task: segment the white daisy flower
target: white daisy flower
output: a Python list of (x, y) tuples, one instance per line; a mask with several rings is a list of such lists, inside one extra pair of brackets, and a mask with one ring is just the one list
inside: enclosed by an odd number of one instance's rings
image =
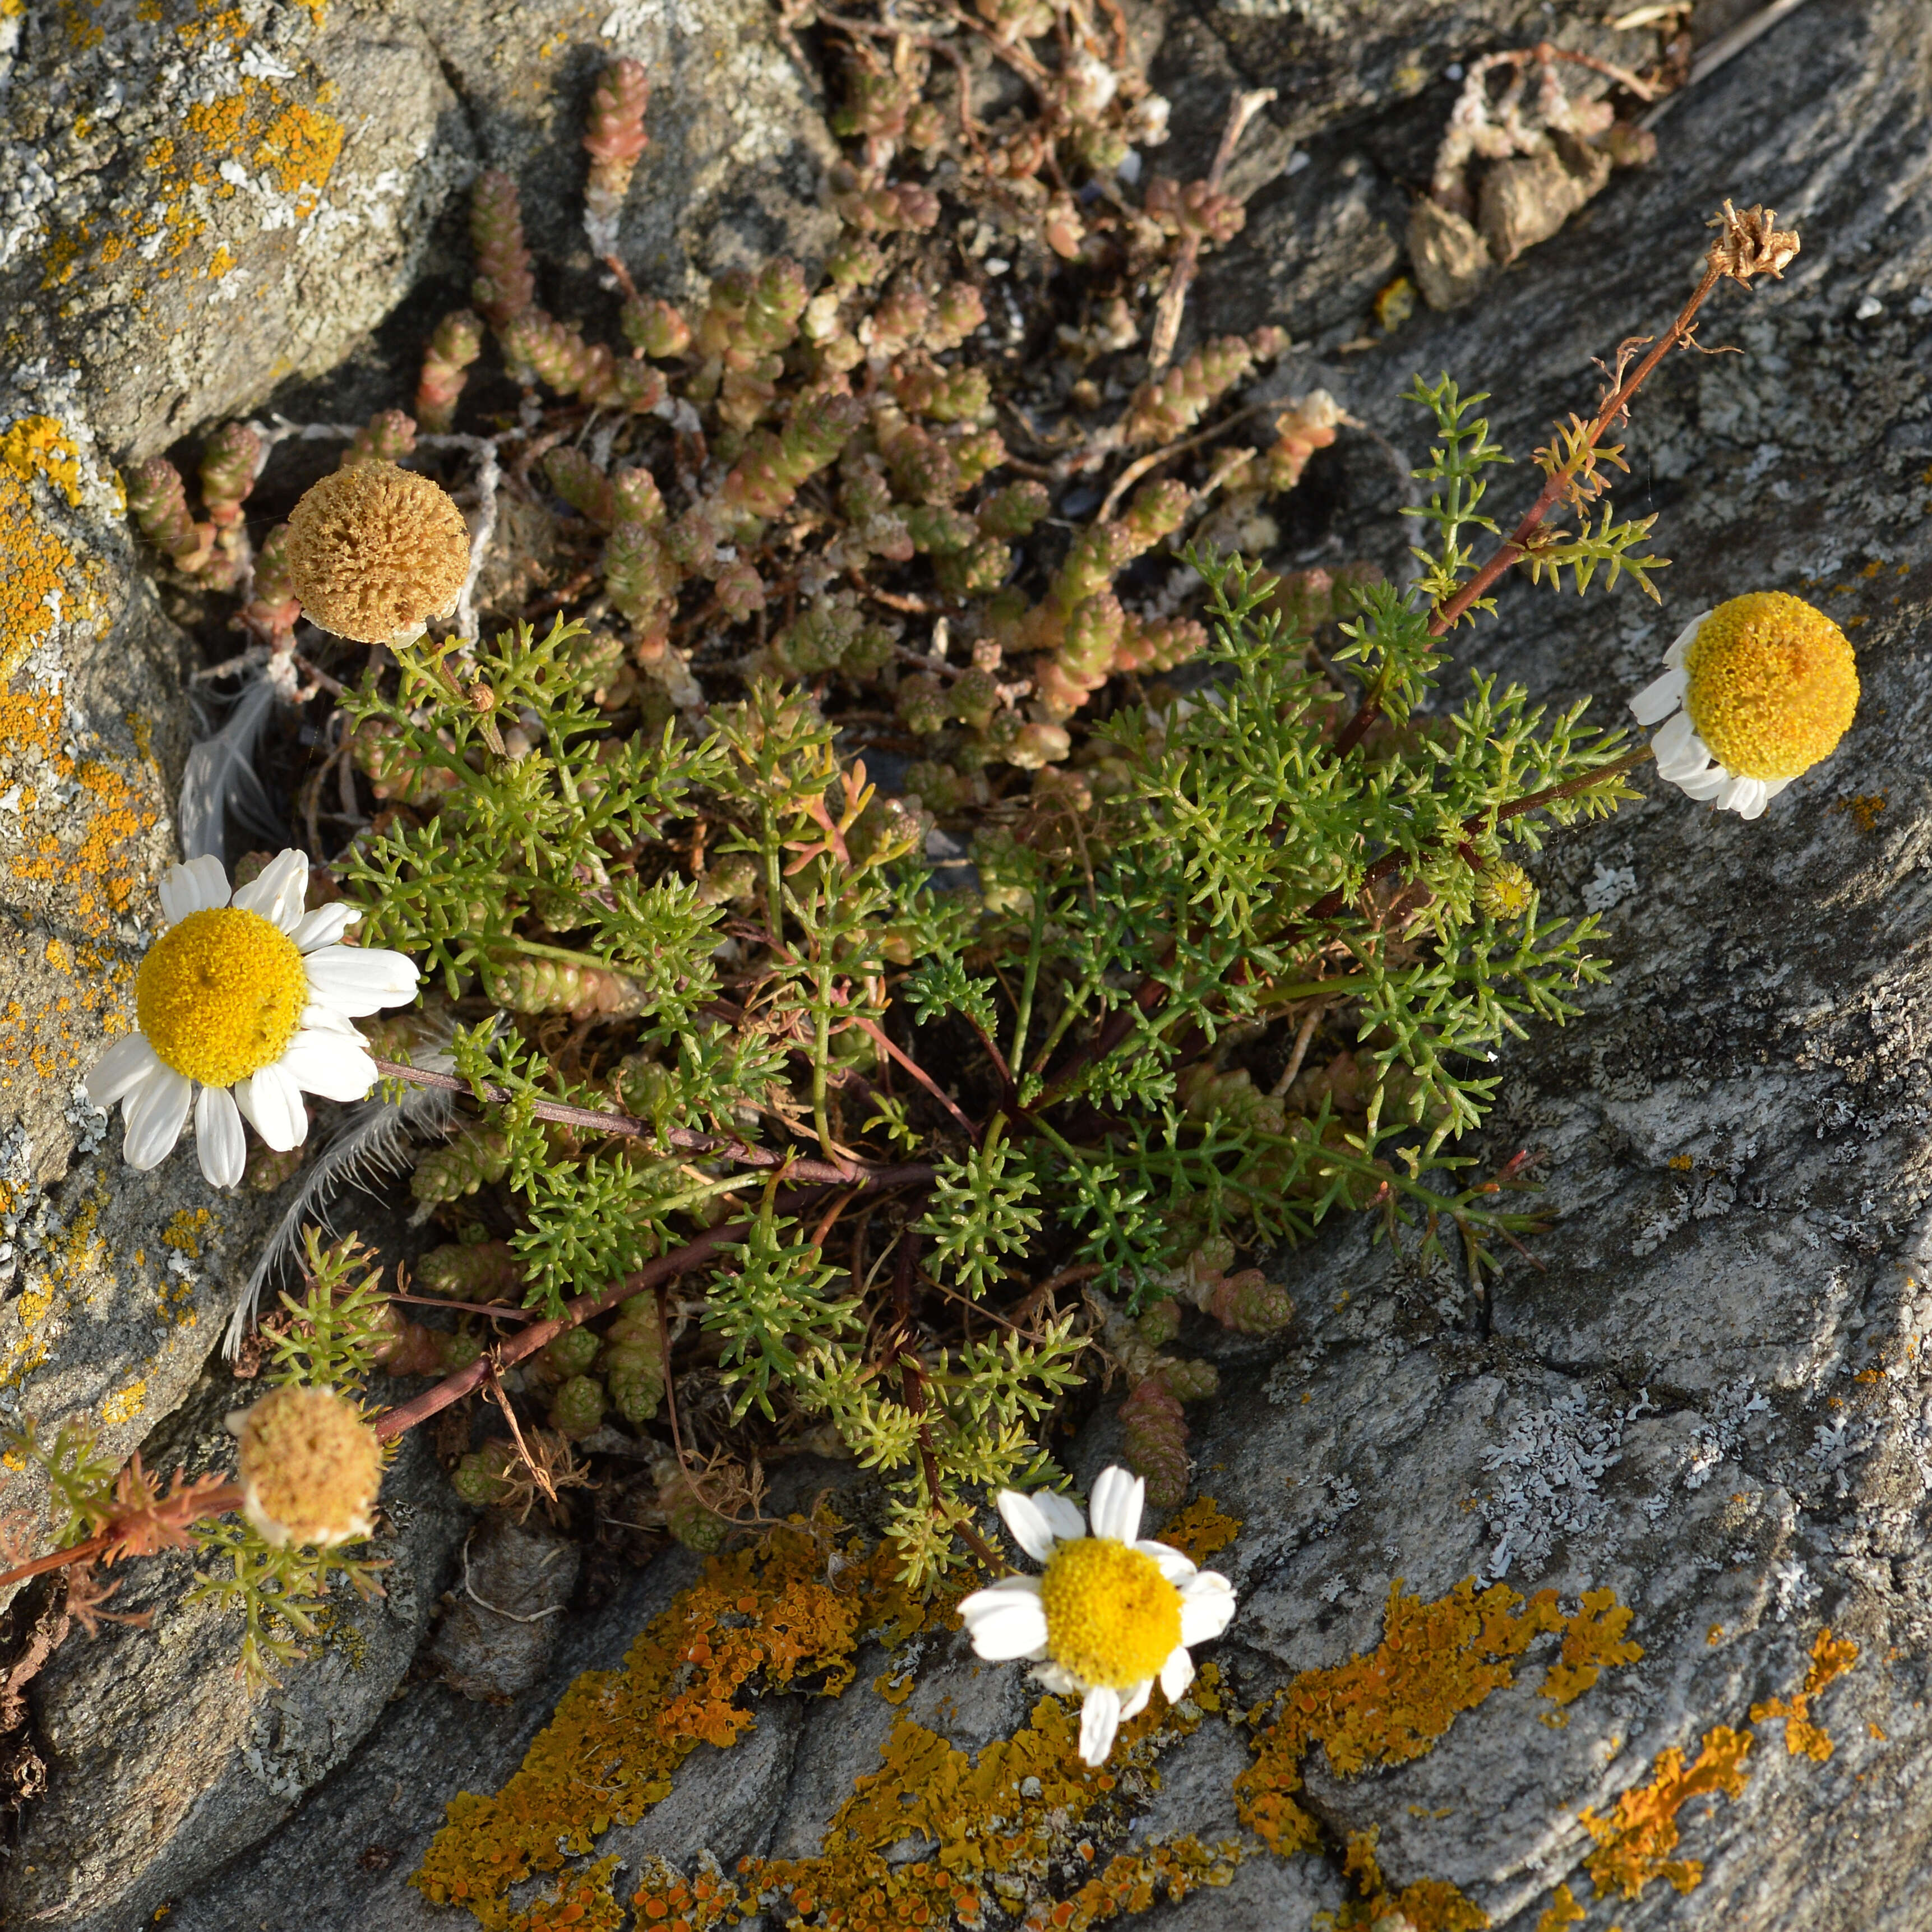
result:
[(1033, 1678), (1056, 1694), (1082, 1694), (1080, 1756), (1091, 1767), (1106, 1761), (1120, 1724), (1144, 1709), (1156, 1678), (1170, 1703), (1180, 1699), (1195, 1675), (1189, 1646), (1219, 1636), (1234, 1613), (1235, 1594), (1225, 1576), (1200, 1570), (1179, 1550), (1157, 1541), (1137, 1540), (1145, 1489), (1143, 1480), (1115, 1466), (1104, 1471), (1093, 1487), (1089, 1522), (1067, 1498), (1051, 1492), (1000, 1492), (997, 1503), (1006, 1526), (1026, 1553), (1045, 1565), (1042, 1576), (1011, 1576), (966, 1598), (958, 1607), (978, 1655), (993, 1662), (1024, 1658), (1037, 1664)]
[(208, 856), (170, 868), (158, 890), (166, 928), (142, 958), (135, 981), (138, 1031), (113, 1042), (84, 1082), (96, 1106), (123, 1105), (125, 1160), (138, 1171), (154, 1168), (173, 1150), (193, 1106), (200, 1166), (210, 1183), (230, 1188), (242, 1180), (245, 1156), (244, 1118), (271, 1148), (286, 1151), (302, 1142), (308, 1127), (304, 1092), (343, 1102), (364, 1097), (376, 1080), (376, 1067), (351, 1020), (414, 998), (418, 970), (403, 953), (338, 944), (360, 911), (340, 902), (304, 912), (309, 862), (301, 851), (284, 850), (250, 884), (232, 892), (221, 862)]
[(1661, 725), (1651, 742), (1660, 774), (1691, 796), (1754, 820), (1792, 780), (1832, 753), (1852, 722), (1859, 694), (1852, 647), (1832, 619), (1802, 601), (1783, 592), (1753, 592), (1730, 600), (1694, 618), (1664, 653), (1665, 672), (1628, 702), (1640, 726)]

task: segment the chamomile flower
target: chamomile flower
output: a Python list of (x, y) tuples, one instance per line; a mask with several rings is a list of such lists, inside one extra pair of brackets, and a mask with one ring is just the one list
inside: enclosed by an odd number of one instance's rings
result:
[(402, 953), (338, 944), (359, 911), (341, 903), (304, 911), (309, 862), (301, 851), (285, 850), (253, 882), (232, 892), (221, 862), (206, 856), (170, 868), (159, 886), (166, 928), (144, 956), (135, 979), (138, 1031), (114, 1042), (86, 1077), (86, 1088), (97, 1106), (123, 1105), (125, 1160), (138, 1171), (154, 1168), (173, 1150), (192, 1108), (201, 1170), (214, 1186), (231, 1187), (242, 1180), (245, 1154), (244, 1118), (271, 1148), (284, 1152), (302, 1143), (308, 1127), (304, 1092), (344, 1102), (365, 1096), (376, 1080), (376, 1067), (351, 1020), (414, 998), (418, 971)]
[(1629, 708), (1641, 726), (1661, 725), (1652, 742), (1660, 775), (1692, 796), (1754, 820), (1792, 780), (1831, 754), (1853, 721), (1859, 690), (1852, 646), (1833, 620), (1797, 598), (1772, 591), (1736, 597), (1692, 620), (1664, 654), (1664, 674), (1630, 700)]
[(1142, 1712), (1157, 1679), (1170, 1702), (1179, 1699), (1195, 1676), (1189, 1647), (1220, 1636), (1234, 1612), (1234, 1592), (1225, 1576), (1200, 1570), (1179, 1550), (1155, 1540), (1138, 1540), (1145, 1483), (1118, 1466), (1105, 1470), (1094, 1486), (1089, 1521), (1070, 1500), (1054, 1492), (1000, 1492), (998, 1505), (1006, 1526), (1026, 1553), (1045, 1565), (1041, 1576), (1010, 1576), (964, 1599), (958, 1609), (979, 1656), (992, 1661), (1025, 1659), (1036, 1664), (1033, 1678), (1057, 1694), (1082, 1694), (1080, 1755), (1088, 1766), (1100, 1766), (1110, 1754), (1119, 1724)]

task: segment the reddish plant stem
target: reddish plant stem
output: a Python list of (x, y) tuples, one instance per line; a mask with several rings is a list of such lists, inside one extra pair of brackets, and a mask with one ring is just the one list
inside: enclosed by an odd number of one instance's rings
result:
[[(942, 1490), (936, 1452), (925, 1417), (928, 1408), (923, 1368), (911, 1351), (910, 1339), (919, 1240), (917, 1226), (909, 1224), (901, 1231), (895, 1263), (893, 1293), (897, 1328), (895, 1347), (908, 1412), (918, 1419), (916, 1431), (922, 1469), (935, 1514), (939, 1509)], [(952, 1526), (980, 1562), (994, 1576), (1004, 1574), (1010, 1567), (981, 1537), (968, 1518)]]
[[(600, 1290), (581, 1295), (566, 1304), (562, 1315), (534, 1322), (493, 1352), (497, 1367), (507, 1367), (538, 1351), (558, 1335), (592, 1318), (622, 1300), (651, 1290), (709, 1261), (720, 1247), (745, 1239), (753, 1225), (747, 1220), (723, 1225)], [(471, 1392), (487, 1378), (491, 1358), (484, 1358), (377, 1418), (374, 1426), (382, 1439), (393, 1440)], [(844, 1178), (841, 1184), (872, 1190), (931, 1182), (933, 1170), (922, 1164), (873, 1171), (855, 1180)], [(827, 1190), (810, 1190), (783, 1204), (802, 1210), (813, 1204)]]
[[(1432, 614), (1428, 628), (1432, 638), (1444, 638), (1506, 571), (1528, 554), (1535, 536), (1563, 494), (1568, 474), (1560, 466), (1555, 470), (1510, 536), (1478, 572)], [(1586, 446), (1594, 450), (1599, 438), (1624, 414), (1641, 386), (1671, 350), (1690, 340), (1697, 312), (1721, 276), (1717, 266), (1711, 265), (1677, 318), (1628, 377), (1607, 394), (1586, 432)], [(1384, 688), (1380, 679), (1334, 741), (1330, 754), (1340, 760), (1358, 744), (1380, 714)]]
[[(1445, 636), (1475, 602), (1508, 569), (1528, 553), (1534, 536), (1562, 496), (1569, 478), (1565, 470), (1558, 466), (1510, 536), (1481, 568), (1433, 614), (1430, 627), (1432, 636)], [(1623, 415), (1642, 384), (1670, 351), (1689, 339), (1699, 310), (1721, 276), (1715, 263), (1708, 266), (1700, 281), (1676, 319), (1625, 380), (1610, 392), (1587, 428), (1586, 446), (1593, 450), (1599, 438)]]
[[(597, 1132), (662, 1142), (681, 1151), (709, 1155), (749, 1167), (782, 1170), (787, 1177), (810, 1184), (848, 1183), (880, 1171), (861, 1162), (854, 1172), (844, 1166), (750, 1146), (741, 1141), (674, 1127), (661, 1135), (651, 1124), (623, 1114), (539, 1100), (532, 1106), (536, 1117)], [(414, 1084), (465, 1094), (475, 1090), (470, 1082), (456, 1076), (377, 1058), (378, 1074)], [(484, 1082), (483, 1096), (501, 1105), (516, 1097), (509, 1089)]]
[[(112, 1553), (126, 1539), (129, 1525), (124, 1519), (84, 1541), (51, 1552), (0, 1574), (0, 1588), (78, 1563), (88, 1563), (103, 1556), (112, 1562)], [(246, 1493), (239, 1485), (229, 1484), (204, 1492), (201, 1507), (189, 1522), (202, 1520), (242, 1508)], [(184, 1529), (188, 1522), (178, 1526)]]

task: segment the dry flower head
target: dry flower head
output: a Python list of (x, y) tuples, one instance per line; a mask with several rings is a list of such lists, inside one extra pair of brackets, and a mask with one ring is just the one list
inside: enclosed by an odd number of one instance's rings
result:
[(272, 1544), (331, 1545), (368, 1534), (381, 1473), (380, 1445), (352, 1402), (327, 1389), (290, 1388), (278, 1390), (229, 1420), (239, 1438), (238, 1472), (246, 1492), (245, 1511), (252, 1525)]
[(1720, 230), (1708, 253), (1709, 264), (1720, 274), (1748, 286), (1752, 277), (1762, 273), (1780, 279), (1783, 270), (1800, 250), (1801, 242), (1797, 232), (1777, 229), (1775, 212), (1756, 204), (1740, 214), (1727, 197), (1720, 213), (1706, 225)]
[(305, 615), (326, 630), (362, 643), (405, 643), (420, 634), (424, 620), (453, 611), (468, 574), (470, 538), (466, 520), (454, 501), (433, 481), (388, 462), (362, 463), (322, 477), (298, 501), (288, 520), (287, 560), (290, 578)]

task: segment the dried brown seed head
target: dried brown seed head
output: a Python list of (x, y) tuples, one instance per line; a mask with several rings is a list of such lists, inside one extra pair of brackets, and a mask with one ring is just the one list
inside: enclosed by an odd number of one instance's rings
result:
[(1752, 277), (1762, 273), (1781, 279), (1782, 271), (1801, 250), (1800, 237), (1796, 231), (1777, 229), (1775, 212), (1756, 204), (1740, 214), (1727, 198), (1720, 214), (1706, 224), (1720, 231), (1709, 250), (1708, 261), (1718, 273), (1748, 286)]
[(245, 1492), (245, 1511), (252, 1524), (271, 1544), (329, 1545), (368, 1535), (381, 1475), (381, 1446), (352, 1402), (326, 1389), (284, 1388), (230, 1418), (230, 1426), (239, 1436), (238, 1471)]
[(421, 634), (424, 620), (453, 611), (469, 571), (470, 536), (464, 517), (452, 500), (431, 480), (386, 462), (368, 462), (338, 471), (319, 480), (302, 498), (289, 518), (286, 552), (288, 574), (305, 615), (325, 630), (364, 643), (404, 643)]

